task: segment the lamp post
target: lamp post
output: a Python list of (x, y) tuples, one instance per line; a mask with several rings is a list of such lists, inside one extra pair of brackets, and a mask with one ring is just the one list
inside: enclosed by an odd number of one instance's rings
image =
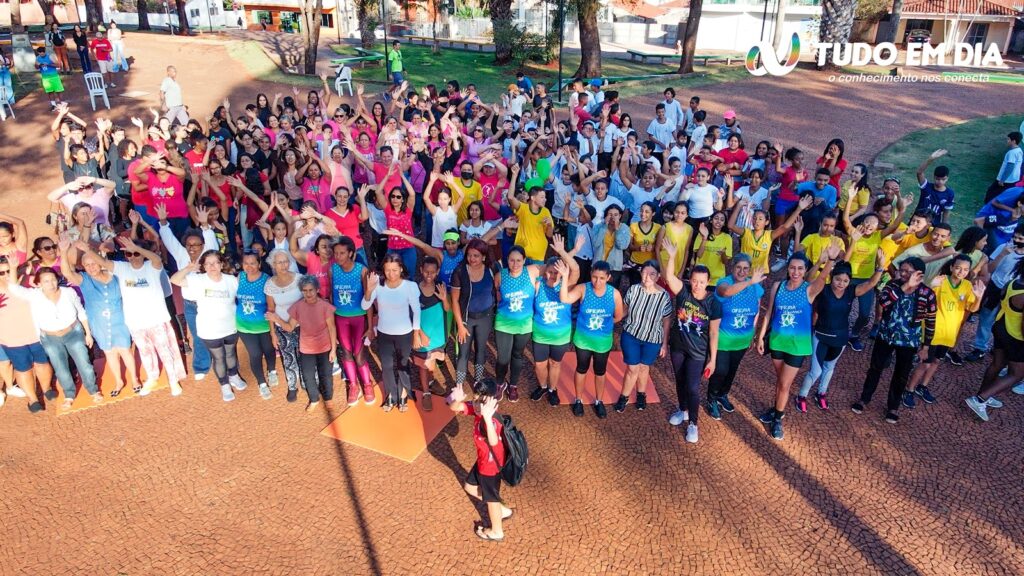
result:
[(163, 2), (163, 7), (165, 11), (165, 15), (167, 19), (168, 28), (171, 35), (173, 35), (173, 27), (170, 16), (169, 11), (169, 3), (166, 1)]
[(564, 32), (564, 0), (559, 0), (558, 5), (559, 40), (559, 57), (558, 80), (558, 101), (562, 103), (563, 75), (563, 54)]
[(212, 2), (207, 2), (206, 6), (207, 8), (208, 30), (211, 34), (213, 32), (212, 27), (212, 10), (214, 6)]
[(381, 12), (381, 16), (383, 33), (384, 53), (385, 59), (384, 63), (385, 79), (386, 83), (389, 79), (388, 48), (387, 21), (387, 0), (380, 0)]

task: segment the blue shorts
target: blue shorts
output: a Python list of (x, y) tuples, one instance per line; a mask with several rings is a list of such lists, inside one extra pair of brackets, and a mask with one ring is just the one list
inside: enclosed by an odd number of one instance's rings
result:
[(2, 346), (3, 350), (11, 362), (15, 371), (20, 372), (27, 372), (32, 370), (34, 364), (47, 364), (49, 359), (45, 351), (40, 343), (36, 342), (25, 346), (12, 347)]
[(401, 84), (404, 80), (403, 73), (401, 72), (392, 72), (393, 84), (397, 86)]
[(9, 362), (10, 360), (3, 348), (4, 347), (0, 346), (0, 362)]
[(787, 215), (793, 208), (797, 206), (798, 201), (792, 201), (777, 199), (774, 208), (774, 213), (778, 216), (783, 217)]
[(657, 360), (662, 344), (644, 342), (636, 338), (623, 330), (620, 340), (620, 344), (623, 354), (624, 361), (627, 366), (633, 366), (641, 364), (648, 366), (653, 365)]

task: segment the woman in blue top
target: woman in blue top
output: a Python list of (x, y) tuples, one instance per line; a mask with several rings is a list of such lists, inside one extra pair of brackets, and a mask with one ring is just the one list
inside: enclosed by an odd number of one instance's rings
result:
[(366, 293), (369, 273), (367, 268), (357, 261), (358, 253), (353, 239), (342, 236), (332, 249), (334, 258), (329, 268), (330, 301), (335, 307), (334, 319), (341, 352), (340, 363), (343, 367), (347, 381), (347, 402), (350, 407), (357, 403), (361, 391), (365, 405), (375, 404), (374, 385), (366, 358), (364, 342), (369, 330), (368, 326), (374, 326), (372, 309), (364, 310), (361, 303)]
[(446, 285), (438, 280), (439, 261), (431, 256), (427, 256), (420, 261), (419, 277), (421, 330), (413, 332), (413, 362), (419, 369), (420, 384), (423, 392), (422, 403), (424, 411), (432, 411), (432, 394), (430, 384), (434, 382), (434, 372), (437, 362), (444, 362), (448, 331), (447, 330), (446, 315), (450, 308)]
[[(494, 283), (497, 300), (495, 323), (495, 336), (497, 353), (495, 369), (500, 398), (502, 390), (506, 391), (510, 402), (518, 401), (518, 382), (523, 364), (523, 354), (530, 341), (530, 336), (533, 329), (533, 312), (537, 280), (540, 275), (540, 266), (535, 264), (526, 266), (526, 251), (520, 245), (512, 246), (507, 259), (508, 268), (494, 273)], [(509, 377), (508, 382), (504, 381), (507, 374)]]
[(776, 376), (776, 392), (775, 405), (760, 416), (760, 421), (771, 426), (771, 436), (778, 441), (784, 439), (782, 420), (788, 400), (789, 390), (806, 357), (812, 354), (812, 304), (825, 285), (825, 280), (830, 276), (833, 267), (840, 254), (840, 248), (834, 244), (823, 251), (818, 266), (821, 270), (813, 282), (809, 283), (804, 279), (808, 271), (808, 264), (803, 252), (794, 253), (787, 262), (787, 279), (774, 284), (771, 290), (769, 312), (762, 323), (756, 342), (758, 354), (764, 354), (766, 347), (765, 336), (770, 324), (771, 334), (768, 343)]
[(457, 346), (456, 385), (461, 388), (467, 376), (470, 352), (474, 352), (474, 380), (482, 380), (484, 373), (488, 339), (494, 324), (495, 292), (495, 282), (488, 258), (489, 250), (488, 245), (482, 239), (476, 238), (467, 243), (465, 260), (453, 274), (451, 290), (452, 305), (457, 334)]
[(574, 381), (575, 399), (572, 406), (574, 416), (581, 417), (584, 413), (580, 391), (585, 388), (585, 380), (592, 361), (595, 378), (595, 397), (594, 410), (599, 418), (607, 418), (607, 411), (603, 402), (605, 376), (609, 354), (612, 347), (614, 325), (623, 319), (625, 312), (621, 294), (610, 284), (611, 270), (607, 262), (600, 260), (591, 265), (591, 282), (577, 285), (568, 290), (569, 268), (563, 261), (556, 264), (561, 278), (560, 299), (565, 305), (581, 302), (576, 320), (572, 341), (575, 346), (577, 366)]
[[(557, 389), (557, 384), (560, 374), (560, 363), (570, 345), (572, 330), (571, 305), (563, 303), (560, 298), (561, 278), (556, 266), (560, 257), (551, 257), (547, 260), (543, 276), (538, 286), (533, 308), (533, 340), (532, 347), (538, 386), (530, 395), (531, 400), (540, 400), (546, 393), (550, 406), (558, 406), (560, 402)], [(576, 285), (580, 275), (580, 269), (574, 256), (580, 245), (570, 253), (564, 253), (561, 239), (556, 236), (556, 249), (562, 251), (561, 259), (569, 268), (568, 284), (570, 288)]]
[[(270, 385), (277, 385), (276, 354), (271, 335), (269, 322), (266, 317), (268, 310), (268, 303), (265, 289), (269, 276), (260, 271), (261, 258), (254, 251), (246, 250), (242, 257), (242, 272), (239, 276), (236, 298), (236, 326), (249, 358), (250, 369), (257, 381), (260, 394), (264, 400), (269, 400), (271, 396)], [(264, 360), (270, 373), (270, 384), (264, 369)]]

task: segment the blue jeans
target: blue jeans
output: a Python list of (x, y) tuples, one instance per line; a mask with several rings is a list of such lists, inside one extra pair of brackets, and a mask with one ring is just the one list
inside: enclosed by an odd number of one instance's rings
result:
[(996, 316), (999, 310), (999, 306), (991, 309), (982, 307), (979, 312), (979, 316), (974, 344), (974, 349), (981, 351), (989, 351), (992, 346), (992, 331)]
[(818, 392), (823, 395), (826, 394), (835, 368), (842, 353), (841, 349), (833, 360), (826, 360), (826, 351), (824, 346), (819, 349), (819, 342), (816, 333), (812, 333), (812, 343), (811, 368), (804, 378), (800, 389), (799, 396), (803, 397), (807, 397), (814, 382), (820, 378), (818, 386)]
[(83, 74), (84, 73), (89, 73), (92, 71), (90, 59), (88, 49), (84, 47), (76, 48), (76, 50), (80, 59)]
[(46, 352), (58, 381), (63, 390), (66, 399), (74, 399), (76, 395), (76, 387), (70, 370), (69, 355), (74, 362), (79, 373), (84, 388), (91, 394), (95, 394), (99, 392), (96, 382), (96, 377), (88, 347), (85, 342), (85, 331), (79, 322), (71, 331), (62, 336), (40, 335), (40, 342)]
[[(851, 331), (851, 338), (858, 338), (869, 323), (874, 306), (875, 296), (875, 291), (871, 290), (857, 298), (858, 302), (858, 311), (857, 318)], [(849, 289), (854, 289), (858, 286), (868, 281), (868, 279), (853, 279)]]
[(389, 252), (398, 254), (401, 258), (405, 266), (409, 278), (411, 279), (415, 277), (417, 272), (416, 266), (417, 262), (417, 251), (415, 247), (408, 247), (410, 248), (396, 249), (389, 249)]
[(196, 327), (197, 309), (197, 305), (194, 301), (184, 300), (184, 307), (186, 322), (191, 335), (193, 355), (192, 362), (193, 373), (208, 373), (211, 365), (211, 357), (209, 352), (203, 341), (197, 334)]
[(397, 86), (400, 85), (404, 80), (403, 73), (399, 71), (397, 72), (392, 72), (393, 85)]

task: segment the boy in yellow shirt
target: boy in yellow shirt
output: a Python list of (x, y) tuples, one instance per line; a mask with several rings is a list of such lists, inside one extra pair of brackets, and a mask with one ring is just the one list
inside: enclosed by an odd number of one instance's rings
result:
[(751, 257), (751, 274), (759, 271), (766, 275), (769, 273), (769, 256), (772, 243), (788, 232), (797, 220), (801, 212), (813, 205), (813, 195), (806, 195), (801, 198), (796, 207), (781, 226), (773, 230), (767, 228), (768, 216), (764, 210), (758, 209), (754, 211), (752, 219), (752, 229), (738, 227), (736, 221), (738, 216), (749, 201), (745, 198), (734, 206), (728, 222), (729, 230), (741, 238), (741, 252), (747, 254)]
[[(545, 207), (546, 199), (546, 194), (542, 186), (535, 186), (526, 191), (529, 197), (527, 202), (520, 202), (515, 195), (515, 186), (509, 186), (507, 197), (509, 205), (519, 220), (519, 224), (514, 242), (526, 251), (527, 264), (543, 263), (548, 246), (548, 239), (554, 234), (554, 223), (549, 210)], [(511, 183), (517, 181), (519, 166), (514, 164), (511, 170)]]

